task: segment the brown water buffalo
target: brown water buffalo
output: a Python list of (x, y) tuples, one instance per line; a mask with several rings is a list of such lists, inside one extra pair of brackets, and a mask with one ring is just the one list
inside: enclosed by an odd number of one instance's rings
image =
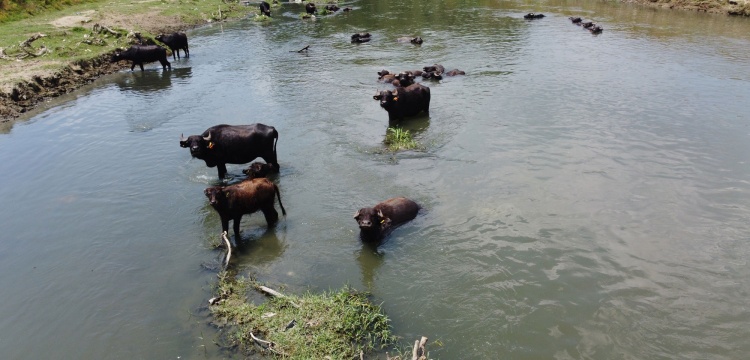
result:
[(276, 172), (276, 168), (270, 164), (258, 162), (253, 162), (248, 168), (243, 170), (243, 173), (247, 175), (249, 179), (266, 177), (270, 174)]
[(399, 87), (391, 91), (381, 91), (373, 97), (376, 100), (380, 101), (380, 106), (389, 113), (389, 121), (400, 120), (407, 116), (413, 116), (422, 111), (429, 112), (430, 94), (430, 88), (417, 83), (406, 87)]
[(167, 59), (167, 52), (165, 48), (157, 45), (132, 45), (128, 50), (116, 50), (109, 61), (114, 62), (125, 60), (132, 61), (131, 70), (132, 72), (136, 65), (139, 65), (141, 70), (144, 71), (143, 63), (148, 63), (156, 61), (159, 61), (163, 67), (163, 70), (171, 69), (171, 65)]
[(173, 54), (173, 61), (180, 58), (179, 50), (183, 50), (186, 58), (189, 58), (189, 52), (187, 35), (185, 33), (175, 32), (169, 35), (160, 34), (155, 37), (156, 40), (161, 42), (165, 44), (169, 47)]
[(456, 69), (454, 69), (449, 71), (448, 71), (444, 74), (447, 76), (452, 76), (463, 75), (467, 74), (464, 71)]
[(279, 171), (279, 165), (277, 161), (276, 144), (278, 140), (278, 133), (274, 127), (258, 123), (249, 125), (217, 125), (207, 129), (202, 135), (192, 135), (187, 138), (180, 137), (180, 147), (189, 148), (192, 157), (204, 160), (207, 167), (217, 167), (219, 178), (223, 180), (227, 172), (226, 164), (244, 164), (260, 157), (268, 164), (274, 167), (275, 171)]
[(360, 229), (360, 235), (363, 240), (368, 241), (379, 241), (389, 233), (389, 231), (404, 223), (409, 221), (415, 218), (420, 208), (418, 204), (411, 200), (404, 197), (395, 197), (382, 202), (372, 207), (361, 208), (354, 214), (354, 218), (357, 222)]
[(278, 220), (279, 216), (274, 207), (274, 194), (278, 199), (284, 217), (286, 213), (281, 201), (278, 187), (266, 178), (255, 178), (232, 185), (226, 186), (215, 186), (204, 189), (204, 193), (210, 204), (219, 214), (223, 231), (228, 231), (229, 220), (233, 220), (233, 228), (235, 236), (235, 243), (240, 243), (240, 222), (243, 215), (262, 211), (268, 226), (273, 226)]

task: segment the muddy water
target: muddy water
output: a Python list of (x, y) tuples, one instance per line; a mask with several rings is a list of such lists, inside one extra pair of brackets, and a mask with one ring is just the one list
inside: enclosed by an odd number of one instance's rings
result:
[[(174, 62), (170, 73), (153, 64), (144, 72), (114, 74), (44, 109), (0, 135), (0, 274), (0, 348), (8, 359), (77, 358), (203, 359), (230, 356), (213, 344), (219, 334), (205, 322), (220, 253), (212, 248), (221, 227), (201, 190), (218, 183), (217, 174), (177, 145), (180, 134), (197, 134), (215, 124), (266, 123), (279, 129), (280, 188), (288, 216), (270, 231), (259, 215), (244, 218), (242, 229), (247, 246), (235, 260), (240, 271), (291, 293), (351, 286), (370, 291), (393, 320), (394, 331), (409, 341), (423, 334), (443, 344), (429, 347), (433, 358), (448, 359), (626, 359), (739, 359), (750, 351), (749, 269), (750, 149), (747, 104), (750, 94), (750, 21), (589, 1), (550, 1), (537, 6), (504, 2), (405, 2), (401, 5), (365, 0), (351, 4), (356, 11), (311, 21), (298, 20), (302, 5), (284, 4), (268, 26), (249, 20), (190, 31), (192, 59)], [(388, 117), (371, 95), (388, 86), (376, 83), (376, 71), (414, 69), (435, 63), (467, 71), (467, 76), (426, 83), (433, 91), (430, 113), (405, 122), (424, 149), (394, 154), (383, 150)], [(398, 195), (414, 198), (426, 209), (416, 220), (398, 229), (376, 250), (361, 245), (352, 215), (356, 209)], [(568, 15), (601, 22), (605, 32), (596, 37), (569, 22)], [(349, 35), (362, 30), (374, 34), (371, 43), (351, 45)], [(426, 39), (422, 46), (394, 43), (396, 37), (414, 34)], [(229, 166), (231, 182), (240, 181), (242, 166)], [(544, 12), (544, 20), (524, 21), (523, 13)], [(308, 54), (290, 52), (311, 44)]]

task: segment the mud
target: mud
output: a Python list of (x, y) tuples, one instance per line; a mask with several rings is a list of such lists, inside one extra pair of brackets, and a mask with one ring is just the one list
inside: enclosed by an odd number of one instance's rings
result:
[(76, 61), (48, 76), (34, 76), (31, 81), (20, 82), (8, 93), (0, 92), (0, 122), (10, 121), (33, 108), (40, 103), (48, 99), (72, 92), (104, 75), (113, 73), (123, 68), (123, 64), (113, 63), (109, 61), (111, 54), (104, 54), (92, 59)]

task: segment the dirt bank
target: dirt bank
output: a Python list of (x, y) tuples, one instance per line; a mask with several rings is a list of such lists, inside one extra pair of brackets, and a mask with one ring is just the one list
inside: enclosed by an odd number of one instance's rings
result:
[(113, 73), (129, 66), (129, 62), (113, 63), (109, 61), (114, 50), (119, 47), (126, 47), (139, 41), (133, 36), (137, 33), (151, 43), (155, 34), (182, 31), (214, 22), (234, 20), (253, 15), (258, 10), (253, 6), (244, 6), (238, 3), (228, 4), (220, 0), (210, 0), (193, 7), (180, 6), (180, 1), (142, 2), (135, 10), (130, 0), (113, 0), (108, 2), (80, 5), (69, 9), (48, 13), (16, 23), (0, 25), (0, 37), (7, 39), (0, 43), (0, 122), (9, 122), (46, 100), (74, 91), (104, 75)]

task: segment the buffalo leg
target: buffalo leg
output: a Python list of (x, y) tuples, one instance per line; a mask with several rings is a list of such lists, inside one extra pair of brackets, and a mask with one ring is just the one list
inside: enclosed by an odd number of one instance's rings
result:
[(142, 72), (143, 70), (144, 72), (144, 67), (142, 62), (138, 64)]
[(218, 164), (217, 166), (219, 179), (223, 180), (225, 177), (227, 172), (226, 165), (224, 164)]
[(228, 228), (229, 218), (227, 217), (222, 216), (221, 218), (222, 230), (224, 232), (228, 232)]
[(278, 217), (278, 212), (272, 207), (274, 206), (270, 206), (265, 208), (261, 209), (264, 215), (267, 222), (268, 226), (269, 227), (273, 226), (278, 220), (279, 216)]
[(240, 226), (241, 216), (238, 216), (233, 219), (233, 228), (235, 236), (235, 243), (239, 245), (241, 241), (240, 232)]

